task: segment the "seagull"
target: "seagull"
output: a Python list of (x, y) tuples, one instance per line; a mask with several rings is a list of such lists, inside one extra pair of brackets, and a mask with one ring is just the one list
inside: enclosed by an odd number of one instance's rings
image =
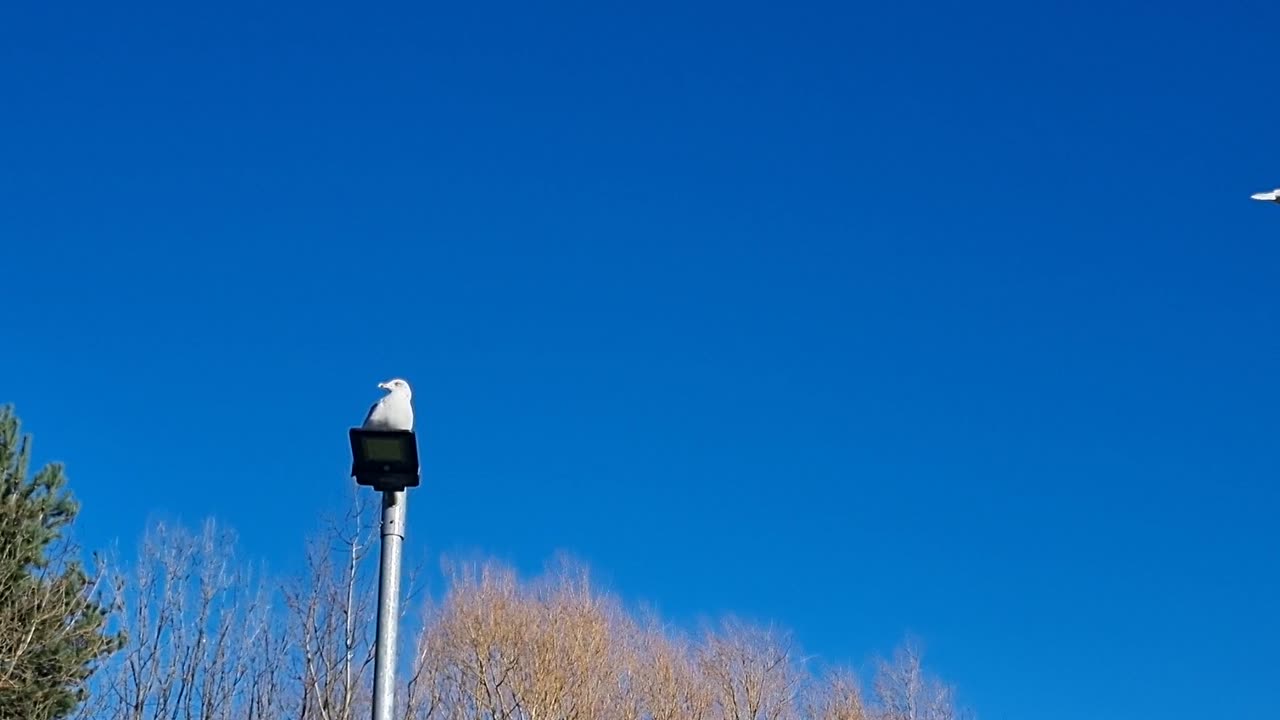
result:
[(363, 424), (363, 429), (382, 430), (412, 430), (414, 417), (411, 401), (412, 393), (409, 385), (405, 380), (397, 378), (378, 384), (378, 387), (387, 391), (386, 395), (372, 405)]
[(1251, 198), (1255, 200), (1280, 203), (1280, 187), (1270, 192), (1262, 192), (1251, 195)]

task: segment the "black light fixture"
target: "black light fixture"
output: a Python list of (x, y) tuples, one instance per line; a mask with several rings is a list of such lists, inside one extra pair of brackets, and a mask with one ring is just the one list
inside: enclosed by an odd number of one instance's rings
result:
[(419, 462), (416, 435), (410, 430), (372, 430), (352, 427), (349, 432), (353, 458), (352, 473), (358, 485), (371, 486), (376, 490), (397, 492), (420, 484)]

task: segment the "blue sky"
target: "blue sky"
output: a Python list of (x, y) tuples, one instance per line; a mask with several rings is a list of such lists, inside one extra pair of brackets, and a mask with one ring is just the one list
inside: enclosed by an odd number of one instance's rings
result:
[(90, 542), (132, 541), (156, 515), (219, 519), (240, 531), (246, 551), (288, 569), (321, 514), (340, 509), (348, 491), (346, 428), (358, 422), (386, 377), (404, 375), (414, 386), (426, 478), (411, 500), (409, 543), (417, 558), (479, 551), (533, 570), (559, 549), (581, 556), (625, 599), (650, 602), (681, 623), (730, 612), (791, 627), (811, 653), (860, 665), (913, 632), (925, 642), (928, 660), (985, 719), (1276, 718), (1280, 451), (1280, 212), (1247, 196), (1279, 185), (1274, 3), (1009, 3), (624, 3), (335, 6), (279, 3), (76, 5), (16, 2), (0, 8), (0, 262), (8, 292), (0, 326), (0, 402), (14, 402), (43, 458), (67, 461)]

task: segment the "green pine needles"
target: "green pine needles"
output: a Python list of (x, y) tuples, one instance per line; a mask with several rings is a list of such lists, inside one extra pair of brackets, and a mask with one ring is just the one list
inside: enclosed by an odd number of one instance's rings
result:
[(49, 464), (29, 477), (30, 436), (20, 435), (20, 424), (11, 406), (0, 407), (0, 720), (56, 720), (69, 716), (85, 698), (87, 681), (101, 659), (120, 648), (124, 637), (107, 631), (110, 609), (98, 600), (96, 587), (80, 561), (77, 549), (67, 536), (79, 508), (65, 487), (66, 479), (60, 464)]

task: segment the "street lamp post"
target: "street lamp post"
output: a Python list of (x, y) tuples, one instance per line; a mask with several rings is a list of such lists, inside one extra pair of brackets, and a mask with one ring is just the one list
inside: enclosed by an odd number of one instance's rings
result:
[(406, 516), (406, 488), (417, 486), (420, 482), (416, 436), (410, 430), (374, 430), (353, 428), (349, 431), (353, 460), (352, 475), (358, 484), (369, 486), (382, 494), (381, 548), (374, 672), (372, 720), (392, 720), (394, 708), (394, 686), (399, 609), (401, 558)]

